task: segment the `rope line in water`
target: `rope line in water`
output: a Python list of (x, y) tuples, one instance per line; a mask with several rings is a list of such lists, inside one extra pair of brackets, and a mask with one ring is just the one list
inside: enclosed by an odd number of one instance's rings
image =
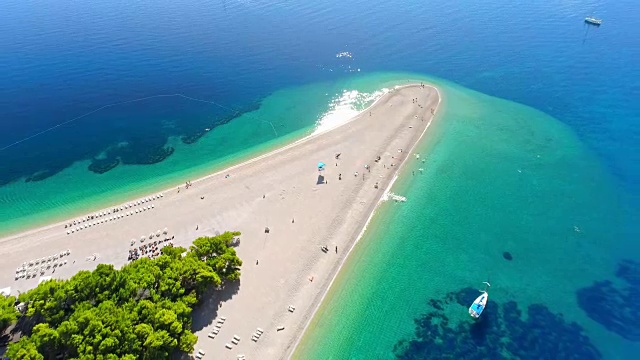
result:
[[(179, 93), (175, 94), (164, 94), (149, 96), (132, 100), (125, 101), (108, 104), (74, 118), (63, 122), (42, 131), (0, 148), (0, 151), (2, 151), (55, 129), (67, 124), (81, 119), (107, 108), (137, 102), (143, 101), (155, 98), (168, 97), (180, 97), (188, 100), (205, 103), (212, 104), (224, 109), (237, 113), (241, 112), (230, 107), (225, 106), (213, 101), (195, 98)], [(249, 115), (254, 118), (263, 122), (270, 124), (276, 136), (279, 136), (272, 122)]]

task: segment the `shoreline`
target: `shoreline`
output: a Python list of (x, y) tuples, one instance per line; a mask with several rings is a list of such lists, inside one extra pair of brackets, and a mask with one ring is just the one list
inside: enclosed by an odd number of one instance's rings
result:
[[(320, 135), (333, 131), (342, 127), (355, 119), (363, 113), (373, 107), (387, 92), (374, 101), (366, 108), (342, 123), (338, 125), (319, 132), (314, 131), (296, 140), (290, 142), (286, 135), (283, 138), (284, 145), (280, 144), (274, 144), (268, 152), (262, 153), (258, 149), (255, 155), (247, 155), (248, 159), (235, 163), (234, 160), (221, 161), (219, 165), (212, 167), (221, 169), (213, 172), (203, 171), (207, 174), (198, 177), (190, 183), (196, 183), (235, 169), (252, 163), (286, 150)], [(168, 186), (164, 185), (158, 187), (158, 190), (146, 189), (135, 192), (142, 194), (126, 198), (126, 200), (113, 201), (111, 205), (91, 207), (92, 210), (81, 211), (81, 214), (68, 216), (66, 215), (61, 216), (66, 220), (55, 221), (52, 223), (44, 221), (44, 223), (25, 230), (19, 230), (5, 234), (0, 234), (0, 244), (13, 238), (31, 234), (36, 231), (51, 229), (58, 226), (63, 226), (73, 220), (116, 207), (143, 199), (154, 194), (172, 191), (185, 184), (181, 182)], [(412, 85), (401, 85), (394, 88), (394, 90), (407, 86)], [(227, 166), (227, 162), (231, 164)]]
[[(140, 244), (135, 239), (165, 227), (177, 246), (188, 246), (196, 238), (230, 230), (242, 231), (242, 244), (236, 249), (243, 262), (241, 281), (215, 294), (217, 308), (203, 304), (193, 311), (193, 331), (199, 338), (196, 349), (202, 348), (209, 352), (221, 352), (223, 358), (236, 358), (235, 351), (225, 352), (223, 334), (212, 340), (207, 336), (219, 313), (226, 317), (224, 337), (230, 336), (229, 330), (246, 340), (235, 346), (250, 357), (279, 360), (292, 352), (299, 340), (355, 245), (363, 235), (380, 203), (398, 178), (398, 174), (430, 126), (441, 102), (440, 91), (431, 85), (410, 84), (398, 86), (342, 125), (309, 135), (290, 144), (194, 180), (189, 188), (178, 192), (174, 187), (164, 191), (164, 196), (146, 200), (145, 206), (135, 205), (135, 214), (127, 209), (127, 217), (108, 216), (109, 221), (99, 221), (80, 233), (65, 234), (64, 222), (32, 230), (0, 240), (0, 250), (11, 260), (0, 267), (0, 284), (11, 284), (19, 292), (37, 285), (36, 278), (13, 280), (12, 271), (24, 261), (71, 248), (70, 263), (51, 274), (56, 278), (67, 278), (82, 270), (93, 270), (98, 263), (108, 263), (118, 267), (127, 263), (127, 251)], [(251, 331), (257, 327), (269, 329), (256, 345), (249, 341)], [(323, 160), (329, 165), (320, 173), (315, 166)], [(288, 305), (295, 304), (295, 312), (283, 310)], [(285, 332), (274, 331), (285, 326)], [(326, 251), (317, 251), (325, 245)]]
[[(297, 337), (293, 346), (289, 346), (285, 358), (291, 359), (306, 333), (310, 324), (323, 303), (326, 297), (331, 289), (341, 270), (360, 240), (365, 234), (369, 224), (376, 214), (381, 203), (385, 201), (384, 198), (388, 195), (399, 176), (399, 173), (403, 168), (407, 160), (411, 156), (407, 156), (403, 160), (392, 179), (378, 200), (373, 210), (370, 214), (357, 237), (351, 243), (348, 251), (341, 261), (333, 275), (329, 284), (324, 290), (320, 298), (315, 301), (315, 305), (313, 310), (309, 315), (302, 331)], [(437, 87), (430, 85), (424, 85), (434, 89), (438, 97), (438, 101), (435, 107), (435, 110), (419, 138), (413, 145), (409, 151), (410, 155), (422, 139), (431, 125), (440, 108), (442, 100), (442, 95)], [(401, 88), (401, 86), (396, 88)]]

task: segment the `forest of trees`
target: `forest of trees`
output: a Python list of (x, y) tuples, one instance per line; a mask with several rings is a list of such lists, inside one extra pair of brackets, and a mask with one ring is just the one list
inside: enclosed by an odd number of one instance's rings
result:
[(0, 335), (5, 328), (16, 320), (18, 316), (18, 313), (14, 306), (16, 298), (12, 296), (7, 297), (0, 295)]
[[(241, 262), (232, 246), (233, 239), (240, 232), (227, 232), (216, 237), (202, 237), (195, 240), (189, 250), (179, 247), (163, 247), (161, 256), (153, 260), (145, 258), (134, 261), (117, 271), (112, 265), (99, 264), (94, 271), (82, 271), (68, 280), (52, 280), (42, 283), (36, 288), (20, 295), (18, 299), (28, 305), (26, 312), (20, 320), (31, 325), (18, 343), (10, 344), (6, 355), (12, 360), (53, 359), (60, 355), (65, 359), (168, 359), (174, 351), (192, 352), (197, 339), (191, 330), (191, 312), (207, 288), (223, 286), (227, 282), (239, 279)], [(5, 321), (5, 312), (13, 314), (1, 301), (1, 320)], [(15, 319), (8, 316), (8, 322)]]

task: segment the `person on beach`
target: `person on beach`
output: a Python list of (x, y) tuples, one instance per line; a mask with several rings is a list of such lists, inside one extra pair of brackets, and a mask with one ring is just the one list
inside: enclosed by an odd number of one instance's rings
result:
[(256, 260), (256, 265), (260, 264), (259, 263), (259, 260)]
[(338, 251), (338, 246), (336, 246), (335, 249), (336, 255)]

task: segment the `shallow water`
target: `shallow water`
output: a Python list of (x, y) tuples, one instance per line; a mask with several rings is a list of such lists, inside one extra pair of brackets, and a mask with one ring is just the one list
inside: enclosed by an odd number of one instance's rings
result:
[[(592, 308), (601, 320), (626, 311), (615, 335), (590, 319), (578, 302), (594, 280), (612, 279), (619, 262), (627, 255), (615, 251), (621, 246), (632, 249), (624, 240), (622, 226), (627, 209), (621, 199), (614, 179), (567, 126), (539, 111), (508, 101), (491, 97), (441, 81), (445, 103), (429, 139), (418, 149), (424, 160), (410, 161), (392, 191), (407, 198), (406, 202), (386, 201), (354, 251), (310, 326), (295, 357), (301, 359), (369, 359), (373, 358), (440, 359), (447, 355), (457, 358), (495, 358), (496, 354), (510, 354), (517, 358), (626, 358), (639, 349), (637, 344), (623, 339), (620, 335), (636, 329), (631, 298), (615, 299), (602, 288), (589, 288), (590, 300), (599, 299), (602, 307)], [(467, 314), (467, 308), (478, 294), (483, 281), (491, 281), (490, 303), (480, 324), (473, 324)], [(414, 334), (415, 321), (421, 321), (419, 331)], [(628, 272), (638, 277), (640, 272), (637, 267)], [(512, 260), (503, 258), (503, 252), (510, 252)], [(412, 346), (400, 345), (401, 340), (412, 342)], [(626, 287), (616, 283), (615, 289), (622, 291)], [(530, 335), (541, 326), (545, 331)], [(526, 315), (517, 316), (517, 308)]]
[[(491, 277), (498, 320), (511, 313), (507, 301), (515, 301), (521, 311), (538, 302), (553, 314), (564, 313), (567, 321), (577, 321), (605, 358), (627, 358), (639, 326), (626, 326), (636, 313), (628, 310), (611, 317), (612, 309), (624, 309), (634, 294), (635, 266), (617, 266), (624, 257), (638, 258), (640, 179), (640, 133), (636, 124), (640, 113), (640, 46), (636, 20), (640, 2), (599, 0), (516, 2), (503, 0), (447, 2), (300, 1), (215, 0), (136, 2), (99, 0), (81, 4), (75, 1), (7, 0), (0, 15), (0, 234), (12, 233), (183, 182), (283, 144), (340, 121), (372, 100), (368, 95), (409, 78), (426, 80), (425, 73), (455, 82), (465, 88), (432, 78), (447, 88), (447, 109), (421, 153), (429, 154), (423, 175), (402, 177), (393, 191), (408, 198), (405, 204), (386, 203), (330, 296), (331, 307), (342, 309), (329, 318), (325, 309), (322, 318), (341, 327), (353, 342), (333, 339), (322, 322), (309, 335), (310, 342), (326, 345), (312, 351), (341, 359), (346, 352), (356, 356), (394, 357), (393, 346), (414, 334), (413, 320), (440, 305), (453, 321), (466, 310), (448, 297)], [(384, 314), (385, 331), (366, 333), (373, 314)], [(585, 26), (582, 19), (590, 13), (606, 19), (600, 28)], [(356, 288), (354, 298), (339, 298), (342, 285)], [(467, 89), (480, 91), (512, 102), (484, 96)], [(504, 250), (513, 254), (510, 262), (501, 257)], [(379, 282), (396, 291), (380, 292)], [(564, 328), (552, 315), (546, 321)], [(516, 339), (515, 334), (501, 333), (493, 335)], [(354, 102), (350, 94), (354, 89), (361, 95)], [(607, 290), (609, 296), (589, 296)], [(375, 271), (363, 266), (376, 263)]]

